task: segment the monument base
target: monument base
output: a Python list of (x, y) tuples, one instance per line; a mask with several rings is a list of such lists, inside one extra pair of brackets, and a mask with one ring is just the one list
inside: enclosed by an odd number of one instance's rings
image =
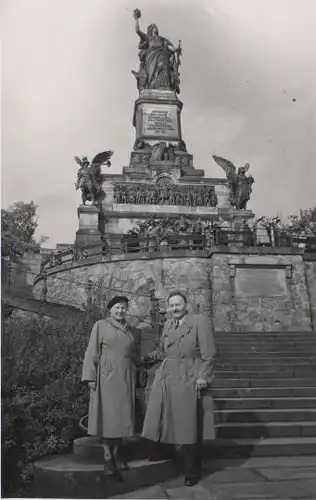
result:
[(93, 205), (80, 205), (78, 209), (79, 227), (76, 233), (75, 246), (80, 249), (84, 250), (88, 253), (100, 253), (102, 249), (102, 240), (101, 233), (99, 228), (100, 224), (100, 209)]

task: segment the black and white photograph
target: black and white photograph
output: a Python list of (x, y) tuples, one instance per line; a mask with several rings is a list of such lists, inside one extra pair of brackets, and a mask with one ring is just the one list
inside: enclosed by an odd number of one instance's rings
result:
[(74, 0), (2, 0), (1, 204), (1, 417), (2, 443), (1, 498), (215, 500), (316, 500), (316, 0)]

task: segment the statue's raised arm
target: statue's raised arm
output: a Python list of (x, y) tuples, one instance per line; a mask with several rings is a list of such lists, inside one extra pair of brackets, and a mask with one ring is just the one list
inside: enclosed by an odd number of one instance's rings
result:
[(137, 7), (133, 12), (133, 16), (135, 20), (135, 30), (137, 34), (138, 35), (139, 35), (141, 39), (145, 39), (146, 38), (146, 34), (142, 32), (140, 28), (139, 19), (141, 16), (141, 12)]

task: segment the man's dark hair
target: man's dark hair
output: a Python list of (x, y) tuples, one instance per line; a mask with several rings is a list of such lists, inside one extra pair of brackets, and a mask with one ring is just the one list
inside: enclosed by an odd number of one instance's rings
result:
[(182, 291), (176, 290), (174, 291), (172, 291), (169, 295), (167, 301), (168, 299), (168, 303), (170, 299), (175, 296), (180, 296), (184, 301), (186, 305), (188, 301), (186, 296)]

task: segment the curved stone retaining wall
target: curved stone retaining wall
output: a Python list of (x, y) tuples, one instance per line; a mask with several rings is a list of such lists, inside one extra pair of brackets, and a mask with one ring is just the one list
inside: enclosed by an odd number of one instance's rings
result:
[[(189, 299), (189, 309), (195, 312), (202, 312), (209, 315), (215, 331), (310, 331), (313, 324), (312, 317), (313, 307), (310, 301), (314, 294), (315, 277), (311, 276), (315, 264), (307, 266), (299, 253), (274, 251), (270, 249), (251, 249), (246, 252), (241, 247), (229, 252), (220, 250), (208, 254), (203, 251), (190, 251), (149, 254), (128, 254), (111, 256), (111, 261), (105, 257), (93, 260), (92, 256), (80, 264), (70, 264), (57, 267), (47, 273), (47, 300), (84, 308), (87, 302), (88, 290), (88, 281), (91, 280), (91, 295), (94, 300), (101, 304), (116, 294), (127, 294), (130, 300), (131, 321), (135, 325), (150, 325), (150, 290), (154, 288), (156, 297), (160, 299), (160, 308), (166, 308), (165, 299), (171, 290), (178, 288), (186, 292)], [(35, 297), (40, 298), (42, 293), (43, 280), (40, 276), (35, 282), (33, 290)]]
[[(133, 323), (137, 324), (145, 320), (148, 324), (150, 307), (150, 290), (154, 288), (156, 297), (160, 299), (160, 307), (165, 308), (165, 299), (172, 289), (180, 289), (187, 293), (189, 300), (189, 308), (194, 311), (202, 311), (209, 312), (211, 302), (210, 269), (210, 261), (205, 252), (205, 257), (188, 256), (189, 252), (184, 252), (182, 256), (177, 252), (177, 258), (139, 258), (139, 256), (120, 256), (115, 256), (115, 260), (110, 261), (105, 258), (101, 261), (85, 260), (83, 264), (75, 266), (69, 265), (60, 266), (47, 274), (47, 300), (84, 307), (87, 302), (88, 290), (88, 280), (92, 281), (91, 294), (93, 299), (100, 303), (104, 302), (114, 295), (119, 294), (126, 294), (130, 300), (130, 312), (134, 317)], [(43, 279), (36, 279), (33, 290), (35, 297), (40, 298), (42, 293)]]

